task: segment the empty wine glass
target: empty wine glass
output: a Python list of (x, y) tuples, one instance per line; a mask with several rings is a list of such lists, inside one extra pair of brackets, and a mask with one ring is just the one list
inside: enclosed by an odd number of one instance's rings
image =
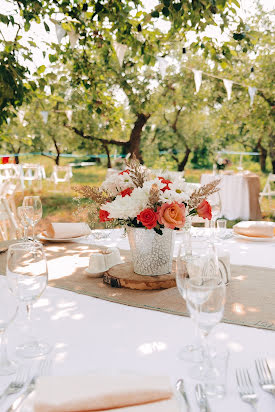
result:
[(23, 210), (27, 221), (28, 221), (32, 228), (32, 240), (36, 239), (35, 238), (34, 231), (35, 226), (39, 221), (42, 217), (42, 204), (39, 196), (25, 196), (23, 200)]
[(12, 374), (16, 372), (16, 364), (8, 359), (7, 350), (7, 338), (6, 334), (7, 328), (16, 316), (17, 310), (18, 305), (16, 300), (8, 288), (6, 279), (1, 275), (0, 284), (0, 303), (1, 301), (0, 310), (0, 375), (8, 375)]
[(17, 214), (20, 220), (20, 222), (23, 227), (23, 236), (22, 240), (25, 241), (29, 240), (28, 239), (28, 231), (29, 223), (27, 219), (26, 218), (26, 214), (27, 210), (26, 212), (23, 210), (28, 208), (28, 206), (25, 207), (21, 206), (19, 207), (17, 207)]
[(201, 340), (201, 348), (202, 362), (194, 367), (190, 371), (190, 377), (196, 379), (205, 381), (211, 378), (215, 372), (211, 364), (211, 358), (209, 355), (209, 351), (207, 342), (207, 338), (212, 329), (221, 321), (224, 312), (225, 298), (225, 284), (222, 282), (217, 283), (217, 279), (210, 279), (204, 280), (201, 278), (195, 278), (188, 281), (186, 289), (186, 301), (188, 310), (199, 331)]
[[(219, 274), (218, 259), (215, 246), (207, 237), (189, 237), (181, 244), (177, 258), (176, 265), (176, 280), (178, 289), (182, 297), (186, 300), (186, 292), (188, 285), (189, 279), (196, 279), (201, 282), (207, 279), (219, 279)], [(181, 349), (178, 358), (193, 362), (201, 362), (201, 342), (198, 336), (198, 331), (196, 328), (196, 336), (195, 341)]]
[(210, 226), (212, 234), (213, 237), (215, 233), (215, 223), (218, 218), (221, 217), (222, 213), (222, 208), (221, 197), (219, 192), (216, 192), (208, 197), (207, 200), (209, 203), (211, 207), (212, 213), (212, 218), (210, 221)]
[(10, 246), (8, 250), (6, 273), (9, 287), (12, 292), (17, 299), (19, 303), (26, 305), (28, 317), (28, 321), (27, 323), (30, 331), (25, 343), (23, 343), (16, 348), (18, 355), (27, 358), (31, 358), (44, 355), (49, 352), (50, 347), (47, 343), (41, 342), (33, 336), (31, 318), (32, 306), (35, 301), (39, 299), (46, 287), (48, 278), (47, 263), (43, 248), (43, 247), (40, 243), (30, 242), (21, 242)]

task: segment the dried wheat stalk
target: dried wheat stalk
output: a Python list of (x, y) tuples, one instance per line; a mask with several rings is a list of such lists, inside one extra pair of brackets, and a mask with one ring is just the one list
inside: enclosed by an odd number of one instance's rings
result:
[(158, 203), (159, 199), (160, 192), (158, 187), (157, 184), (153, 184), (151, 188), (149, 193), (148, 206), (152, 208)]
[(74, 186), (73, 189), (74, 190), (78, 193), (84, 198), (90, 199), (100, 205), (109, 201), (113, 200), (113, 198), (109, 196), (107, 192), (104, 191), (97, 187), (91, 187), (87, 185), (80, 185), (78, 186)]
[(144, 182), (146, 178), (146, 172), (145, 170), (140, 163), (133, 154), (133, 158), (125, 161), (126, 165), (130, 172), (130, 176), (133, 182), (136, 187), (143, 187)]
[(201, 202), (203, 200), (209, 196), (219, 191), (220, 190), (218, 186), (220, 182), (220, 179), (217, 179), (212, 182), (205, 185), (195, 190), (190, 197), (190, 199), (188, 203), (189, 208), (192, 209), (197, 207)]

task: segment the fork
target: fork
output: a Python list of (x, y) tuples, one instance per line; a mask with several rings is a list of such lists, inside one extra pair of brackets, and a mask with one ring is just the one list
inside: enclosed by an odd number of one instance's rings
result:
[(275, 384), (271, 371), (267, 362), (265, 359), (257, 359), (259, 360), (255, 360), (255, 364), (258, 377), (259, 384), (263, 390), (275, 396)]
[(245, 369), (237, 369), (236, 372), (236, 377), (239, 395), (240, 395), (242, 401), (249, 403), (253, 408), (255, 410), (257, 410), (256, 405), (258, 401), (258, 398), (256, 394), (249, 374), (247, 369), (243, 368)]
[(23, 402), (35, 388), (36, 382), (38, 377), (45, 375), (50, 371), (52, 363), (52, 356), (49, 356), (41, 361), (35, 374), (32, 378), (27, 387), (20, 396), (16, 399), (8, 410), (7, 412), (13, 412), (17, 411), (20, 406), (21, 406)]
[(12, 395), (20, 391), (25, 385), (28, 379), (28, 373), (25, 367), (20, 367), (18, 370), (16, 375), (13, 381), (10, 382), (10, 383), (1, 395), (0, 398), (0, 402), (2, 402), (10, 395)]

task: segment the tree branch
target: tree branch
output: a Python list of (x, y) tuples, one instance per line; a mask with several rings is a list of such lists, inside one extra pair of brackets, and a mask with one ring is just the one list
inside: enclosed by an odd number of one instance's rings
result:
[(109, 140), (102, 138), (94, 137), (96, 136), (85, 135), (82, 130), (80, 130), (75, 127), (70, 126), (65, 124), (65, 126), (73, 131), (78, 135), (85, 139), (90, 140), (95, 140), (100, 142), (104, 144), (112, 144), (122, 146), (129, 144), (129, 141), (118, 141), (113, 139)]
[(258, 93), (269, 105), (270, 106), (273, 108), (275, 107), (275, 101), (271, 98), (266, 97), (264, 93), (260, 90), (258, 90)]

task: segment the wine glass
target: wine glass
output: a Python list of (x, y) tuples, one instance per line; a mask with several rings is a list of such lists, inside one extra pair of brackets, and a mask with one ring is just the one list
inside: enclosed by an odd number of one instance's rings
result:
[(23, 207), (24, 206), (20, 206), (18, 207), (17, 208), (17, 214), (20, 220), (21, 225), (23, 226), (23, 236), (22, 240), (25, 241), (29, 240), (28, 239), (28, 235), (27, 237), (28, 231), (29, 223), (27, 219), (26, 218), (27, 211), (26, 209), (31, 207), (27, 206)]
[(42, 204), (39, 196), (25, 196), (23, 200), (23, 205), (24, 209), (23, 209), (26, 219), (30, 224), (32, 227), (32, 240), (35, 240), (34, 230), (35, 226), (39, 221), (42, 217)]
[(217, 279), (204, 279), (197, 277), (188, 281), (186, 289), (186, 301), (188, 310), (199, 331), (201, 340), (201, 346), (202, 362), (192, 368), (189, 372), (191, 378), (205, 381), (213, 378), (215, 371), (211, 364), (211, 359), (207, 342), (207, 337), (215, 326), (221, 321), (224, 312), (225, 298), (225, 284), (222, 282), (217, 282)]
[[(218, 279), (220, 275), (219, 274), (218, 259), (215, 246), (207, 237), (187, 237), (184, 242), (180, 246), (176, 263), (176, 280), (178, 289), (182, 297), (186, 300), (186, 290), (190, 279), (199, 279), (203, 280), (208, 279)], [(182, 348), (179, 354), (179, 358), (182, 359), (193, 362), (201, 362), (201, 342), (198, 337), (198, 331), (196, 328), (196, 338), (194, 342)]]
[(32, 308), (33, 303), (42, 295), (47, 285), (48, 276), (47, 263), (43, 247), (40, 243), (30, 242), (22, 242), (9, 246), (7, 260), (6, 273), (9, 287), (11, 291), (17, 299), (20, 304), (26, 305), (28, 320), (27, 324), (30, 331), (25, 343), (23, 343), (16, 348), (18, 355), (27, 358), (31, 358), (44, 355), (49, 352), (50, 347), (47, 343), (41, 342), (33, 336), (31, 316)]
[(215, 234), (215, 223), (217, 219), (221, 217), (222, 213), (222, 208), (221, 197), (219, 192), (216, 192), (208, 197), (207, 199), (211, 207), (212, 213), (212, 218), (210, 221), (210, 226), (212, 234), (213, 238)]
[(9, 325), (14, 319), (16, 315), (18, 306), (16, 300), (8, 288), (7, 281), (3, 276), (1, 276), (0, 283), (0, 299), (1, 303), (0, 308), (0, 376), (8, 375), (12, 374), (16, 372), (16, 364), (8, 359), (7, 348), (7, 339), (6, 332)]

